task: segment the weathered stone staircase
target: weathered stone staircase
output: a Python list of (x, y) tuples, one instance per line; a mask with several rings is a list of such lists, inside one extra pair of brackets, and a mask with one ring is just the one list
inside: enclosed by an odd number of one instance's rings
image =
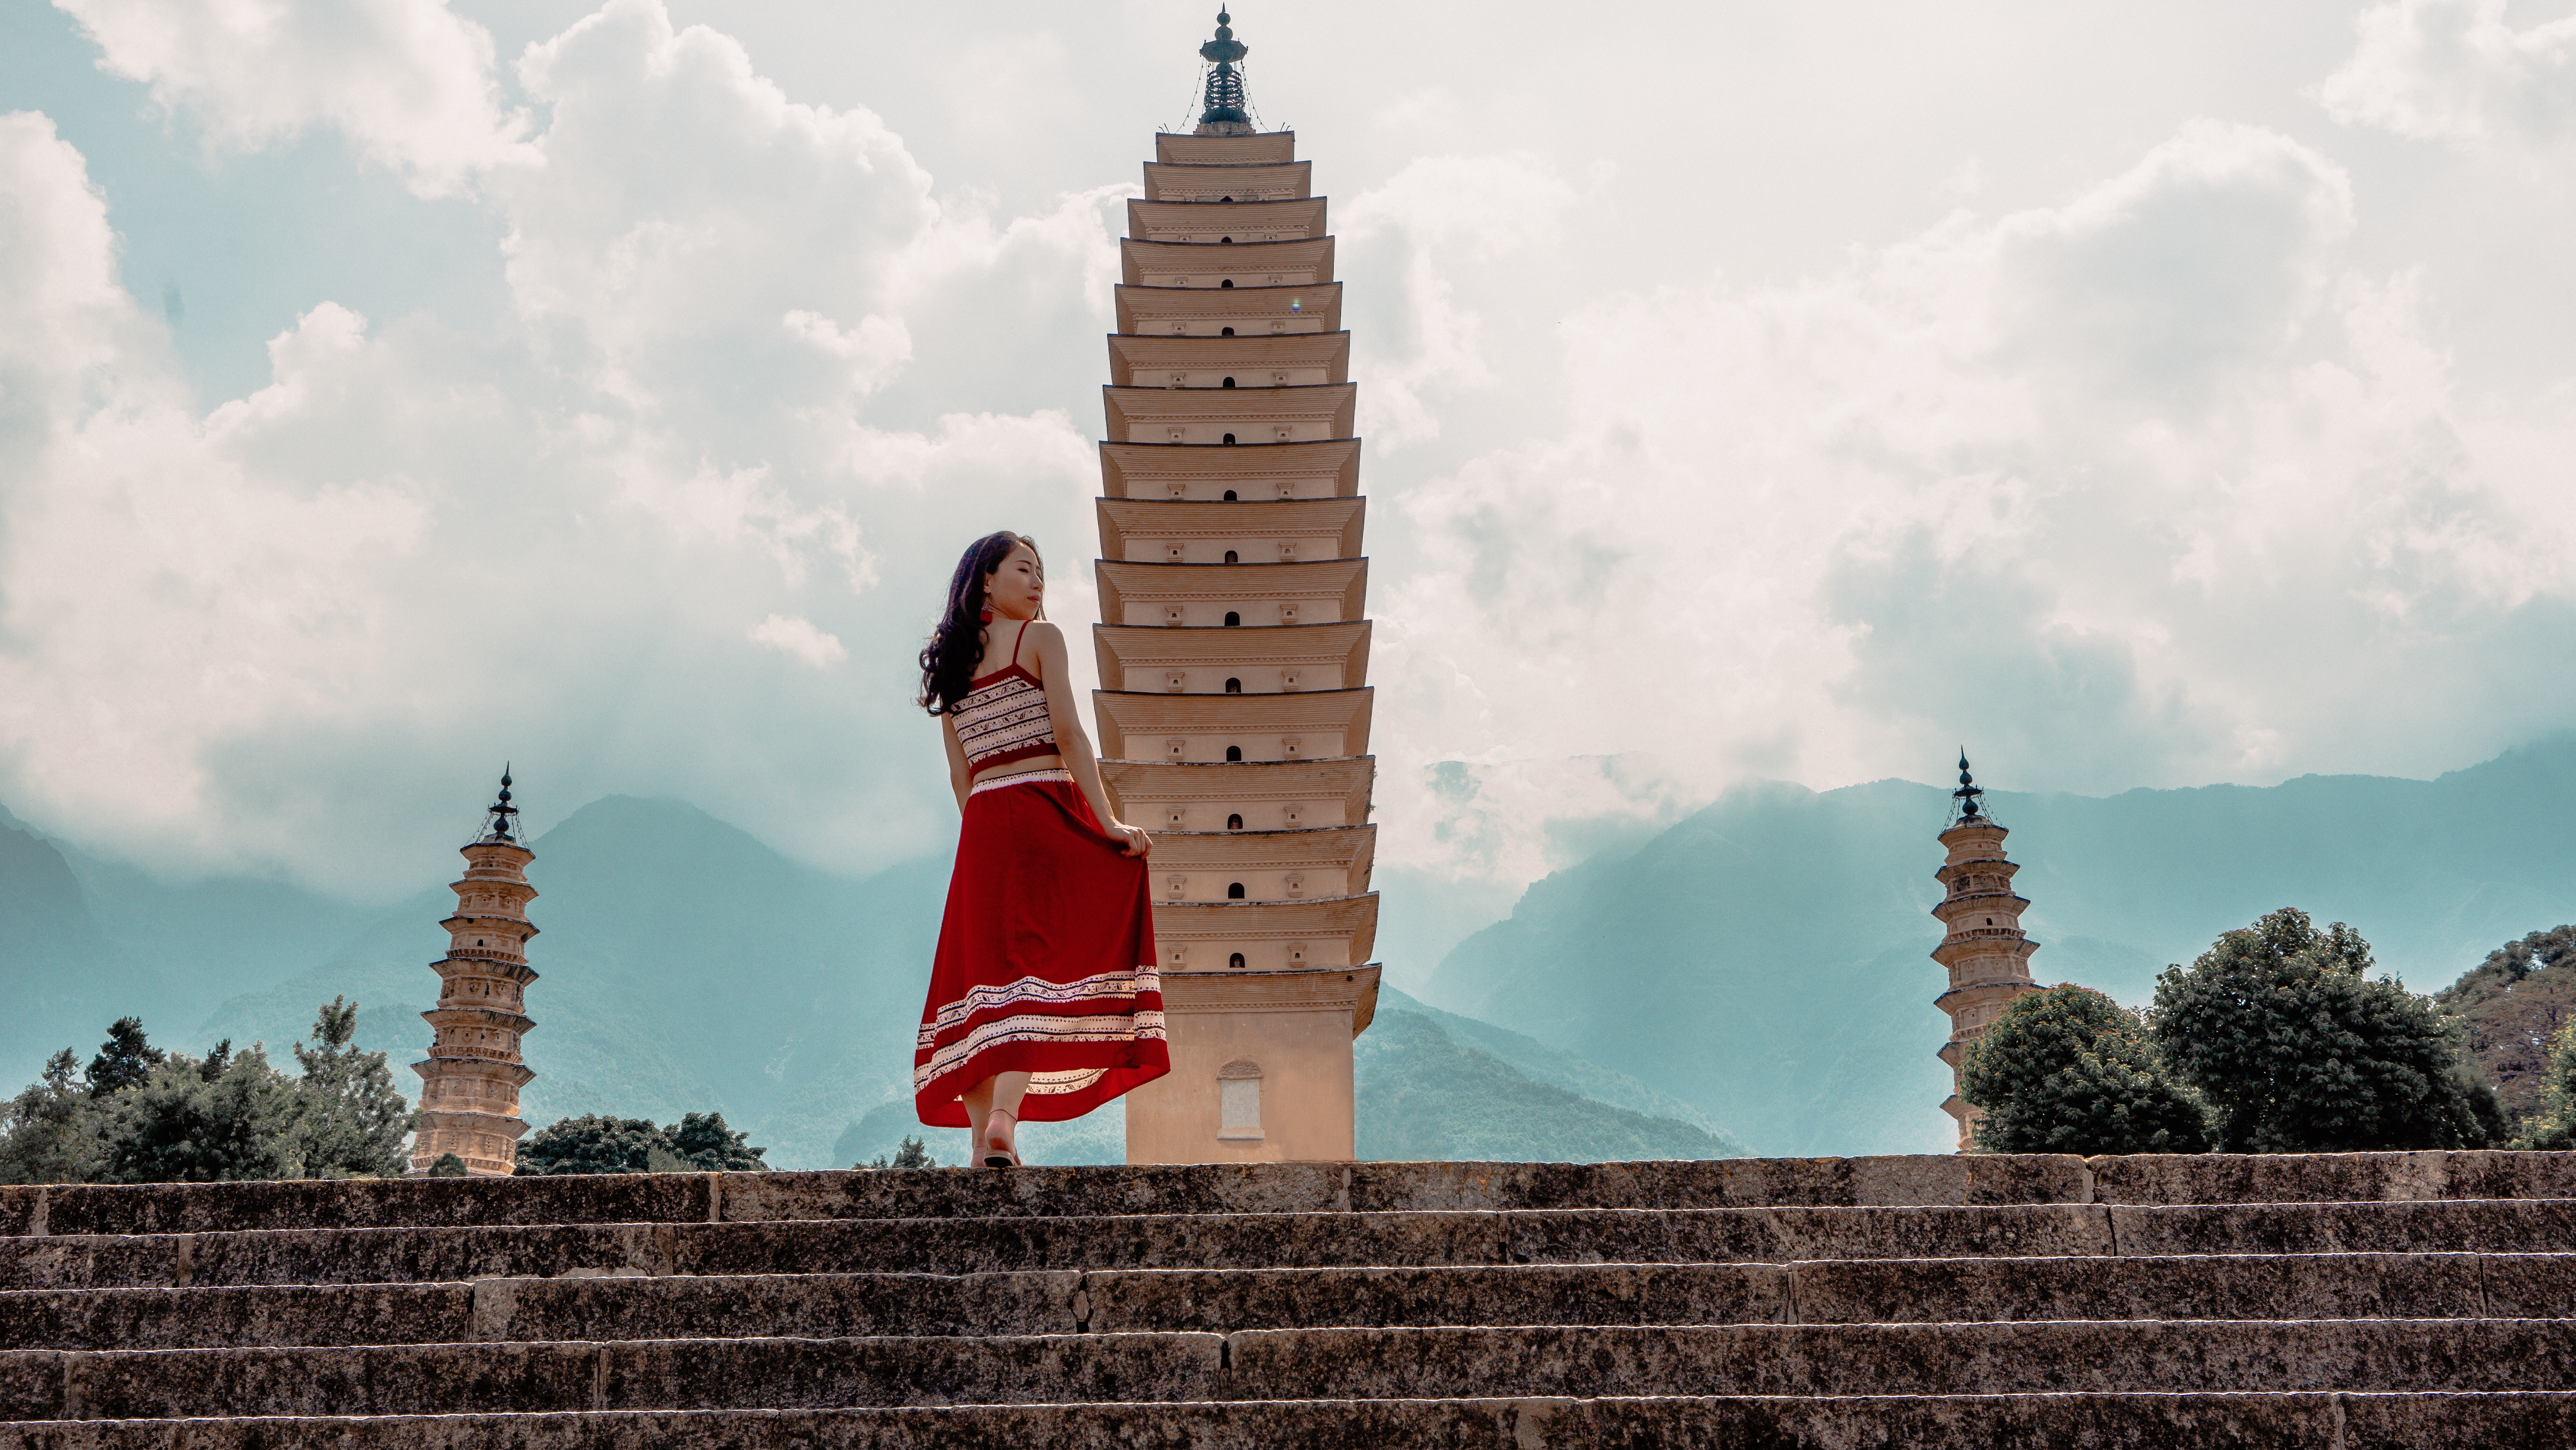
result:
[(1054, 1447), (2313, 1446), (2576, 1446), (2576, 1154), (2434, 1153), (2316, 1157), (1948, 1157), (1558, 1165), (1445, 1163), (704, 1175), (0, 1190), (0, 1447), (269, 1447)]

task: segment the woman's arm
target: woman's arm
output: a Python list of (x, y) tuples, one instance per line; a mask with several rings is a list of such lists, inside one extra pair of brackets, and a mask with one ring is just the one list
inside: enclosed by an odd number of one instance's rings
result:
[(966, 757), (954, 727), (953, 716), (942, 715), (942, 731), (953, 793), (962, 815), (969, 797), (971, 775)]
[(1082, 725), (1072, 693), (1067, 649), (1062, 631), (1050, 622), (1036, 621), (1029, 628), (1029, 638), (1035, 648), (1058, 750), (1075, 782), (1110, 833), (1127, 837), (1127, 854), (1140, 857), (1150, 853), (1151, 838), (1143, 829), (1124, 824), (1110, 807), (1091, 742)]

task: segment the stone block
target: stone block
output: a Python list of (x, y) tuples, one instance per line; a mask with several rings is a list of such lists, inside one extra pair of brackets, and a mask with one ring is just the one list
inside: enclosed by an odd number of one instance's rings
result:
[[(2446, 1318), (2481, 1318), (2489, 1314), (2483, 1280), (2513, 1260), (2464, 1255), (2393, 1255), (1972, 1258), (1809, 1262), (1792, 1266), (1796, 1322), (1809, 1324), (1926, 1323), (1957, 1321)], [(2534, 1280), (2534, 1302), (2568, 1282), (2552, 1275)], [(2576, 1313), (2576, 1299), (2562, 1294), (2551, 1317)]]
[(182, 1289), (50, 1290), (0, 1293), (0, 1349), (76, 1349), (87, 1350), (456, 1342), (473, 1337), (474, 1288), (461, 1284), (401, 1285), (371, 1284), (354, 1286), (293, 1285)]
[(2420, 1202), (2276, 1204), (2105, 1208), (2116, 1253), (2135, 1255), (2353, 1253), (2527, 1253), (2556, 1251), (2576, 1242), (2576, 1200), (2467, 1200)]
[(1438, 1398), (1503, 1384), (1541, 1396), (1744, 1394), (1796, 1396), (2250, 1391), (2555, 1389), (2576, 1382), (2576, 1321), (2363, 1321), (2189, 1322), (1791, 1326), (1248, 1330), (1227, 1336), (1233, 1369), (1226, 1388), (1237, 1397)]
[(1252, 1326), (1297, 1327), (1781, 1322), (1787, 1318), (1786, 1269), (1771, 1265), (1596, 1265), (1417, 1269), (1161, 1270), (1093, 1272), (1082, 1279), (1092, 1331), (1231, 1330)]

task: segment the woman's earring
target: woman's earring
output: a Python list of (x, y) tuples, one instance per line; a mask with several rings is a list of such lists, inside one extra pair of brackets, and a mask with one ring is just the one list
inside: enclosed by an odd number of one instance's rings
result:
[(980, 611), (980, 619), (982, 623), (988, 624), (992, 622), (994, 614), (991, 608), (987, 607)]

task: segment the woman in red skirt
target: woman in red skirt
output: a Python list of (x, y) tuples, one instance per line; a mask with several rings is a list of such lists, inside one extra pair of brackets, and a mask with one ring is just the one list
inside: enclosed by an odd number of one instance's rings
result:
[(952, 580), (944, 617), (922, 655), (922, 706), (942, 718), (951, 780), (964, 818), (916, 1052), (916, 1108), (923, 1124), (975, 1129), (973, 1155), (989, 1167), (1017, 1166), (1016, 1123), (1072, 1119), (1169, 1071), (1145, 858), (1152, 846), (1145, 830), (1119, 822), (1105, 795), (1096, 758), (1076, 712), (1062, 632), (1042, 619), (1043, 564), (1033, 542), (1006, 530), (970, 545)]

